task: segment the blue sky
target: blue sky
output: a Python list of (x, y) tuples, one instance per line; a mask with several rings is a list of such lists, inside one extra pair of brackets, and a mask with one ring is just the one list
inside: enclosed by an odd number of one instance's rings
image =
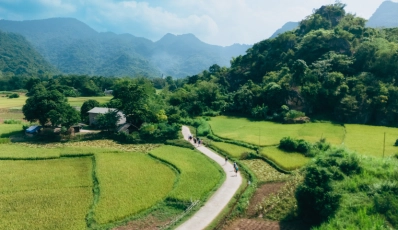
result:
[[(334, 3), (334, 0), (134, 0), (7, 0), (0, 0), (0, 18), (11, 20), (25, 20), (42, 19), (56, 17), (72, 17), (81, 20), (96, 30), (101, 32), (110, 31), (117, 33), (128, 33), (156, 41), (167, 33), (179, 34), (192, 33), (206, 43), (227, 46), (235, 43), (252, 44), (267, 38), (285, 23), (289, 21), (299, 21), (312, 13), (312, 10), (326, 4)], [(346, 10), (368, 19), (384, 0), (346, 0), (342, 3), (347, 4)]]

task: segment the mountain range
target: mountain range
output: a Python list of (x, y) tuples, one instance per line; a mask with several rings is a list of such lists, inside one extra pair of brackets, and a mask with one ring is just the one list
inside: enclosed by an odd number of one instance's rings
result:
[(382, 27), (389, 28), (398, 27), (398, 2), (384, 1), (370, 18), (367, 23), (367, 26), (376, 28), (377, 27)]
[(61, 72), (67, 74), (80, 74), (110, 76), (144, 76), (149, 77), (172, 76), (178, 78), (196, 74), (214, 64), (222, 66), (229, 66), (232, 57), (241, 55), (252, 46), (236, 44), (225, 47), (207, 44), (201, 41), (192, 34), (177, 35), (167, 34), (156, 43), (148, 39), (127, 34), (116, 34), (109, 32), (98, 32), (77, 19), (69, 18), (53, 18), (41, 20), (19, 21), (0, 20), (0, 30), (23, 35), (49, 63), (56, 67)]
[[(367, 27), (379, 28), (383, 27), (384, 28), (391, 28), (398, 27), (398, 2), (386, 1), (384, 1), (375, 12), (369, 19), (366, 24)], [(299, 27), (299, 22), (287, 22), (270, 37), (270, 38), (274, 38), (278, 36), (278, 35), (288, 31), (293, 30)]]

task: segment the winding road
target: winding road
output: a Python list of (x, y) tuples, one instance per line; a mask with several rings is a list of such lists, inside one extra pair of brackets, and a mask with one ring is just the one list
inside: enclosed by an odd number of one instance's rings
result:
[[(233, 165), (229, 162), (225, 165), (225, 159), (204, 146), (196, 146), (197, 150), (198, 150), (210, 158), (222, 167), (226, 175), (226, 179), (224, 182), (212, 196), (196, 213), (185, 222), (176, 228), (178, 230), (200, 230), (206, 228), (221, 212), (225, 208), (229, 202), (233, 197), (238, 190), (242, 183), (242, 178), (239, 171), (237, 175), (236, 175), (233, 169)], [(188, 138), (191, 134), (189, 129), (186, 125), (182, 127), (182, 132), (184, 139), (188, 141)]]

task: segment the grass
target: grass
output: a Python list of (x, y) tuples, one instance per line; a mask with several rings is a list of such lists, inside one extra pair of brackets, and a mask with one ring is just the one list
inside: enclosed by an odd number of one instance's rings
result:
[(105, 224), (111, 222), (120, 220), (133, 215), (150, 207), (163, 200), (173, 188), (175, 177), (175, 173), (168, 167), (162, 163), (154, 160), (144, 154), (132, 153), (110, 153), (108, 154), (100, 154), (96, 156), (97, 168), (97, 172), (100, 188), (99, 202), (96, 206), (94, 211), (96, 221), (101, 224)]
[(0, 124), (0, 138), (9, 137), (13, 135), (21, 133), (22, 135), (23, 131), (22, 128), (22, 124)]
[(223, 177), (221, 169), (212, 162), (205, 156), (193, 150), (171, 146), (163, 146), (151, 151), (152, 155), (173, 165), (177, 168), (180, 173), (180, 176), (177, 185), (169, 195), (170, 199), (188, 202), (188, 201), (206, 198), (210, 191), (212, 191), (220, 182)]
[(327, 141), (333, 144), (341, 144), (344, 137), (344, 127), (340, 125), (336, 125), (331, 123), (318, 123), (296, 124), (283, 124), (265, 121), (251, 121), (246, 118), (241, 118), (220, 116), (218, 117), (213, 117), (209, 122), (214, 133), (220, 137), (235, 140), (246, 142), (252, 144), (264, 146), (277, 145), (282, 138), (288, 136), (314, 142), (318, 140), (322, 137), (327, 139)]
[(2, 186), (0, 188), (0, 229), (86, 229), (85, 217), (92, 201), (91, 160), (87, 158), (75, 158), (73, 159), (63, 159), (36, 161), (0, 161), (0, 183)]
[(283, 181), (288, 179), (290, 175), (282, 173), (278, 171), (267, 163), (262, 160), (256, 159), (254, 160), (242, 160), (241, 162), (252, 170), (256, 176), (259, 182), (270, 182)]
[(306, 157), (302, 154), (298, 153), (288, 153), (281, 150), (277, 147), (265, 147), (267, 148), (262, 148), (260, 154), (264, 156), (278, 165), (282, 168), (289, 171), (294, 170), (300, 168), (308, 163), (311, 159)]
[(254, 150), (236, 145), (223, 142), (218, 142), (212, 141), (211, 144), (212, 145), (221, 150), (227, 153), (232, 157), (236, 158), (240, 158), (244, 152), (254, 152)]
[(398, 129), (394, 128), (379, 126), (355, 125), (351, 124), (346, 125), (347, 134), (344, 145), (350, 149), (358, 152), (362, 154), (371, 156), (382, 157), (383, 155), (384, 132), (386, 133), (385, 156), (391, 156), (398, 153), (398, 147), (394, 146), (395, 142), (398, 138)]

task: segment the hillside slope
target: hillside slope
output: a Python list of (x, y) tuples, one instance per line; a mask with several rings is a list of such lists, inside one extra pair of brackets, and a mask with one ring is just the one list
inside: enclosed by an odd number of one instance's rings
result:
[(23, 36), (17, 34), (11, 33), (7, 33), (0, 31), (0, 77), (11, 77), (15, 76), (22, 77), (41, 76), (47, 73), (56, 73), (55, 68), (50, 65), (35, 49)]

